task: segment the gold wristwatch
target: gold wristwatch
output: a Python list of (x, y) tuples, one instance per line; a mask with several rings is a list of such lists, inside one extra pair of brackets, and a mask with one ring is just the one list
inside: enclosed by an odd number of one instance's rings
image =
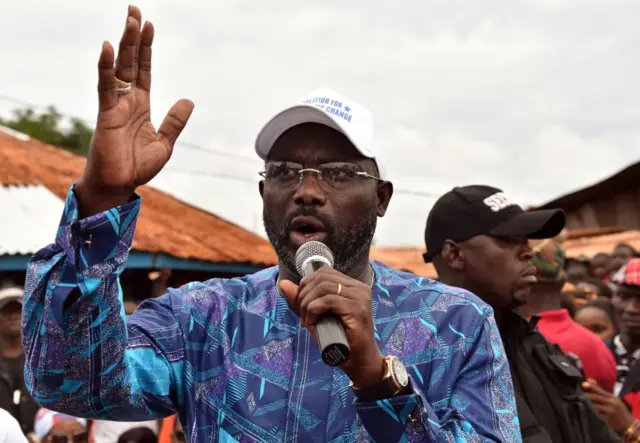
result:
[(395, 356), (386, 356), (384, 359), (384, 375), (381, 381), (373, 385), (362, 388), (352, 385), (351, 386), (357, 399), (362, 402), (369, 402), (393, 397), (407, 390), (409, 383), (409, 377), (406, 368), (400, 359)]

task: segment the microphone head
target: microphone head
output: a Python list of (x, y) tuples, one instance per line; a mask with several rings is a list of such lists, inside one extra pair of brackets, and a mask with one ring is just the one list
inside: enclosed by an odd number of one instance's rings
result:
[(320, 260), (329, 262), (332, 269), (334, 265), (334, 259), (331, 250), (323, 243), (316, 241), (309, 241), (300, 246), (297, 251), (295, 256), (296, 268), (299, 274), (303, 276), (303, 266), (311, 257), (319, 257)]

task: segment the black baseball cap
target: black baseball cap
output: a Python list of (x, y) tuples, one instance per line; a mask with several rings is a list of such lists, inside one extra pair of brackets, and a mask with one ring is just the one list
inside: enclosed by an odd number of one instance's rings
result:
[(436, 255), (440, 253), (446, 240), (462, 242), (478, 235), (485, 235), (499, 237), (525, 237), (531, 239), (542, 239), (556, 237), (563, 229), (567, 218), (562, 209), (525, 211), (518, 205), (509, 200), (502, 190), (487, 185), (469, 185), (471, 186), (456, 187), (439, 198), (431, 209), (426, 222), (425, 237), (427, 251), (423, 256), (426, 263), (431, 262)]

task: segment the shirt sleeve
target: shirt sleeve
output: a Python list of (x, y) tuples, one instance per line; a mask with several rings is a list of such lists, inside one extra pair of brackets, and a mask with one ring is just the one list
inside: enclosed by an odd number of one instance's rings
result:
[(411, 382), (412, 394), (366, 403), (355, 402), (355, 408), (363, 425), (373, 440), (379, 442), (402, 442), (423, 441), (436, 443), (448, 441), (465, 442), (491, 442), (518, 443), (522, 441), (519, 425), (510, 371), (501, 339), (492, 312), (487, 312), (482, 318), (469, 353), (454, 385), (450, 403), (446, 409), (439, 409), (437, 414), (415, 383)]
[(174, 297), (171, 292), (161, 298), (145, 301), (134, 315), (126, 319), (119, 277), (124, 269), (131, 246), (141, 199), (136, 196), (124, 205), (78, 221), (77, 200), (71, 187), (54, 244), (47, 246), (32, 257), (27, 270), (22, 325), (23, 342), (25, 353), (25, 383), (31, 395), (42, 406), (74, 416), (119, 421), (135, 421), (170, 415), (179, 406), (181, 399), (183, 336), (174, 312), (180, 312), (179, 297)]

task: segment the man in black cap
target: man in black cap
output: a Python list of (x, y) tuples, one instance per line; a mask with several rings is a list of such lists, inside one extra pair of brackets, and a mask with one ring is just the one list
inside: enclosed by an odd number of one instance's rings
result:
[(582, 374), (560, 350), (547, 342), (535, 329), (535, 319), (530, 323), (512, 310), (524, 303), (536, 279), (536, 269), (531, 262), (533, 254), (528, 240), (556, 237), (564, 228), (566, 217), (562, 210), (525, 211), (511, 200), (499, 189), (482, 185), (455, 188), (438, 199), (427, 218), (425, 237), (427, 251), (424, 255), (425, 262), (433, 262), (442, 283), (470, 290), (492, 306), (511, 368), (523, 441), (527, 443), (562, 442), (619, 442), (619, 438), (599, 416), (580, 388)]

